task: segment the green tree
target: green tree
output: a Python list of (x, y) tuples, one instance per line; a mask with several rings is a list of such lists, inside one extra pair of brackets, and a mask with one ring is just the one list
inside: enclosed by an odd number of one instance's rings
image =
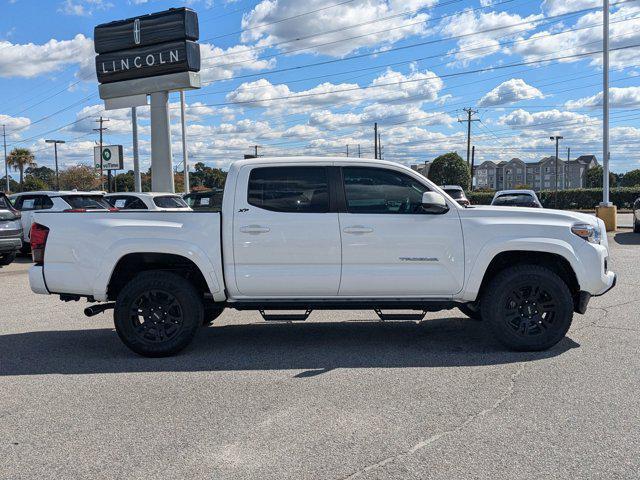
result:
[(35, 191), (50, 190), (50, 186), (40, 178), (29, 175), (26, 175), (24, 182), (24, 191)]
[(115, 176), (115, 188), (117, 192), (131, 192), (135, 190), (134, 173), (131, 169), (125, 173), (120, 173)]
[(61, 190), (71, 190), (75, 189), (83, 191), (93, 190), (99, 187), (99, 174), (97, 174), (93, 167), (85, 165), (79, 165), (70, 167), (59, 173)]
[(625, 173), (622, 177), (621, 183), (623, 187), (631, 187), (640, 186), (640, 169), (636, 169)]
[(25, 169), (25, 184), (29, 181), (29, 177), (32, 177), (38, 180), (40, 184), (45, 184), (43, 190), (49, 190), (56, 186), (55, 170), (45, 166), (33, 167), (29, 167)]
[(14, 148), (7, 157), (7, 162), (8, 166), (12, 167), (15, 171), (19, 171), (20, 175), (19, 183), (20, 185), (20, 191), (23, 191), (24, 181), (24, 170), (28, 167), (35, 167), (36, 165), (34, 160), (34, 156), (30, 150), (26, 148)]
[[(598, 165), (588, 170), (586, 176), (586, 188), (603, 188), (603, 167)], [(616, 175), (610, 172), (609, 175), (609, 179), (610, 187), (616, 187)]]
[(470, 171), (466, 162), (455, 152), (451, 152), (437, 157), (430, 165), (428, 174), (428, 178), (438, 185), (459, 185), (465, 190), (469, 188), (470, 178)]
[(223, 188), (226, 180), (227, 172), (207, 166), (202, 162), (197, 162), (194, 166), (194, 172), (190, 172), (190, 189), (196, 187), (219, 188)]

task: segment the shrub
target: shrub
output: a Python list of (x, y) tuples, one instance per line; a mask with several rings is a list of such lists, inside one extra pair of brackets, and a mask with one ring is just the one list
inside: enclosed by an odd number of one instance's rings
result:
[[(587, 189), (558, 190), (557, 209), (576, 210), (593, 210), (602, 200), (602, 188), (589, 188)], [(610, 201), (620, 209), (630, 209), (637, 198), (640, 198), (640, 187), (628, 187), (624, 188), (612, 188), (610, 191)], [(495, 192), (468, 192), (467, 196), (472, 204), (486, 205), (490, 204)], [(546, 208), (555, 208), (555, 191), (548, 190), (536, 192), (542, 204)]]

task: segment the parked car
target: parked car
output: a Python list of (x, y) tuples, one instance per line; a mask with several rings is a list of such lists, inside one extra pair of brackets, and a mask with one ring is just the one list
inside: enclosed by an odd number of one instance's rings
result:
[(453, 185), (443, 185), (441, 188), (452, 198), (457, 201), (460, 205), (465, 206), (469, 206), (470, 202), (466, 196), (464, 191), (461, 186)]
[(640, 233), (640, 198), (639, 198), (635, 200), (633, 208), (633, 212), (634, 230), (635, 233)]
[(29, 251), (30, 237), (30, 231), (33, 220), (33, 214), (36, 212), (82, 212), (90, 210), (107, 210), (112, 207), (103, 199), (103, 192), (59, 191), (38, 191), (34, 192), (26, 192), (14, 194), (9, 197), (14, 207), (21, 212), (21, 217), (23, 232), (23, 240), (22, 251), (25, 253)]
[[(313, 309), (374, 309), (382, 320), (422, 319), (425, 312), (462, 307), (473, 316), (480, 316), (491, 333), (508, 348), (519, 350), (544, 350), (561, 340), (571, 325), (574, 312), (585, 313), (590, 296), (603, 294), (615, 286), (616, 275), (608, 267), (609, 250), (603, 220), (582, 213), (544, 210), (525, 211), (487, 206), (463, 208), (422, 175), (404, 166), (387, 161), (339, 157), (319, 158), (300, 157), (241, 159), (230, 166), (221, 212), (162, 212), (152, 216), (144, 212), (97, 213), (72, 216), (37, 214), (32, 235), (33, 261), (29, 276), (33, 292), (59, 295), (62, 300), (86, 299), (99, 303), (84, 309), (89, 316), (114, 308), (115, 328), (120, 338), (132, 350), (145, 356), (164, 356), (178, 352), (190, 343), (201, 325), (215, 320), (225, 309), (258, 310), (266, 321), (304, 321)], [(419, 313), (389, 315), (393, 309), (416, 309)], [(277, 310), (301, 311), (293, 314), (272, 313)]]
[(21, 215), (19, 211), (14, 208), (5, 194), (0, 192), (0, 266), (8, 265), (13, 262), (22, 245), (22, 234)]
[(162, 211), (190, 211), (191, 209), (179, 194), (168, 193), (146, 192), (142, 193), (134, 192), (129, 192), (125, 193), (114, 193), (105, 195), (104, 200), (108, 202), (111, 206), (120, 210), (139, 210)]
[(496, 206), (514, 206), (521, 207), (542, 208), (542, 205), (536, 194), (533, 190), (503, 190), (495, 193), (491, 205)]
[(223, 189), (213, 189), (211, 190), (198, 192), (194, 192), (184, 195), (184, 199), (193, 210), (199, 210), (219, 212), (221, 210), (223, 195)]

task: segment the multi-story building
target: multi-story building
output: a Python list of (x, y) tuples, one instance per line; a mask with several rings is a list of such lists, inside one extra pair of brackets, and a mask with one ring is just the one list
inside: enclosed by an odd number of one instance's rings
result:
[[(486, 188), (496, 190), (512, 189), (516, 187), (526, 185), (535, 190), (555, 189), (556, 183), (556, 160), (554, 156), (544, 158), (537, 162), (524, 162), (517, 158), (498, 162), (486, 161), (475, 167), (474, 172), (475, 188)], [(557, 160), (558, 170), (557, 181), (558, 189), (584, 188), (586, 184), (586, 174), (589, 169), (598, 165), (595, 155), (583, 155), (573, 160), (567, 161), (561, 159)]]
[(415, 170), (416, 171), (426, 177), (428, 176), (429, 169), (431, 164), (431, 162), (425, 162), (422, 164), (417, 164), (411, 165), (411, 169)]

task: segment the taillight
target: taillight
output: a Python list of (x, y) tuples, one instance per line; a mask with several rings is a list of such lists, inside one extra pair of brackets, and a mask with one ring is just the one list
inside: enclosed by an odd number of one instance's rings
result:
[(49, 228), (38, 223), (34, 223), (31, 228), (30, 234), (30, 238), (33, 262), (40, 265), (44, 264), (44, 256), (46, 243), (49, 232)]
[(114, 208), (109, 208), (108, 211), (111, 212), (118, 212), (119, 210), (118, 208), (112, 207)]
[(86, 209), (80, 208), (73, 209), (73, 208), (71, 209), (66, 209), (62, 212), (71, 213), (81, 213), (86, 212)]

